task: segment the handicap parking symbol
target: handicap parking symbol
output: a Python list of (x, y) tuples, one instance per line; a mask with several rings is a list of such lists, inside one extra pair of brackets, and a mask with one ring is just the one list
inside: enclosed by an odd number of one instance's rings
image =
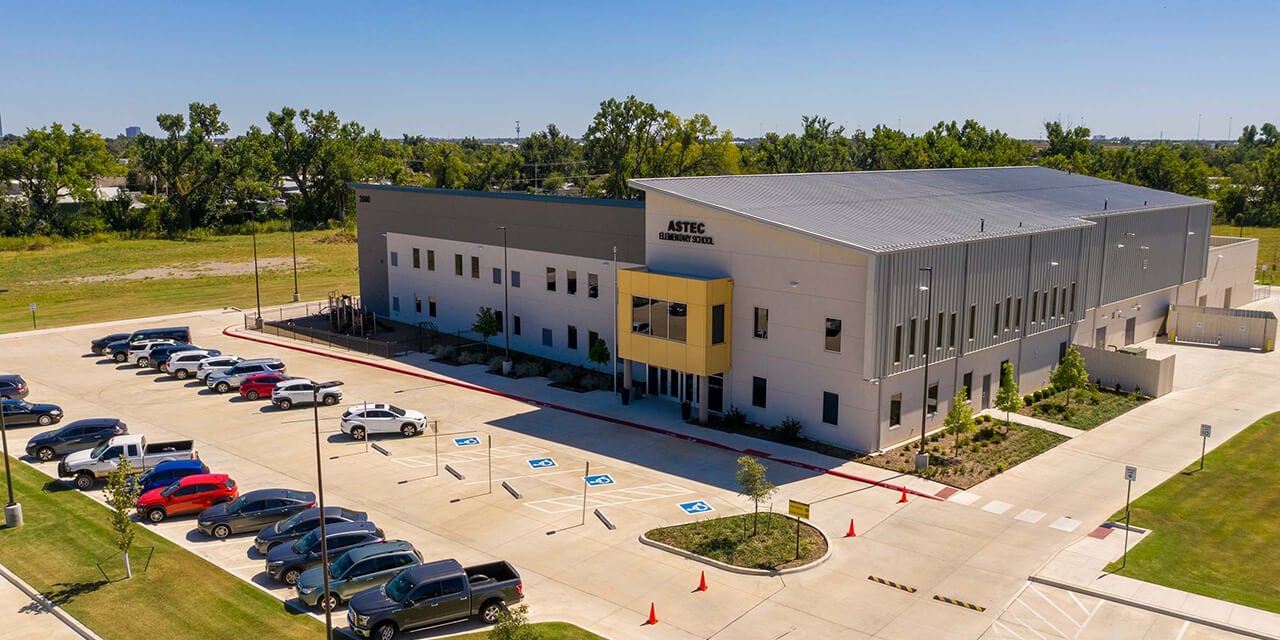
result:
[(585, 477), (586, 484), (589, 486), (602, 486), (615, 484), (614, 479), (608, 474), (600, 474), (598, 475), (591, 475)]
[(479, 445), (481, 440), (477, 437), (465, 437), (461, 438), (455, 438), (454, 442), (457, 447), (461, 447)]
[(557, 467), (557, 464), (553, 458), (545, 458), (530, 459), (526, 461), (532, 469)]
[(709, 512), (714, 510), (709, 504), (704, 501), (695, 501), (691, 502), (679, 503), (678, 506), (684, 511), (689, 514), (695, 514)]

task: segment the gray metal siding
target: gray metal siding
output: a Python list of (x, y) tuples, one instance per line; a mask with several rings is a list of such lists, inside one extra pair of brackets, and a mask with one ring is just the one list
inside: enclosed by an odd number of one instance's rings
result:
[(357, 206), (357, 212), (359, 281), (361, 304), (381, 317), (390, 317), (390, 301), (387, 258), (387, 243), (385, 235), (387, 220), (377, 212), (366, 206)]
[[(1097, 274), (1099, 290), (1098, 303), (1089, 306), (1101, 306), (1181, 284), (1202, 277), (1207, 253), (1208, 233), (1204, 208), (1177, 208), (1109, 216), (1097, 221), (1102, 225), (1101, 242), (1093, 243), (1101, 258)], [(1196, 231), (1196, 235), (1189, 235), (1187, 231)]]
[(1187, 215), (1186, 255), (1182, 278), (1183, 282), (1189, 282), (1206, 277), (1207, 273), (1207, 259), (1211, 232), (1212, 206), (1207, 205), (1189, 208)]

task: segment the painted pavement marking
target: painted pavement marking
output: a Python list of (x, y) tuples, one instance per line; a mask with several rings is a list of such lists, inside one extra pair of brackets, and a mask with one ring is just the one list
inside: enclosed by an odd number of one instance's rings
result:
[(948, 497), (948, 500), (966, 506), (970, 506), (982, 498), (979, 494), (966, 491), (960, 491)]
[(999, 515), (1004, 513), (1014, 506), (1012, 504), (996, 500), (995, 500), (982, 507), (982, 510), (988, 512)]
[[(478, 449), (476, 450), (440, 453), (439, 458), (440, 464), (455, 464), (473, 462), (483, 462), (489, 459), (489, 449)], [(497, 459), (526, 456), (547, 452), (547, 449), (530, 445), (506, 445), (492, 447), (492, 458)], [(395, 457), (394, 461), (405, 466), (414, 467), (430, 467), (435, 465), (434, 455), (421, 455), (419, 456)]]
[(1059, 518), (1049, 525), (1051, 528), (1070, 533), (1080, 526), (1081, 521), (1073, 519), (1067, 516)]
[[(604, 507), (661, 499), (693, 493), (692, 490), (666, 483), (629, 488), (617, 489), (587, 494), (587, 506)], [(581, 509), (583, 504), (583, 496), (577, 495), (526, 502), (525, 506), (547, 513), (564, 513)]]
[(1039, 522), (1046, 514), (1043, 512), (1027, 509), (1019, 513), (1014, 519), (1032, 524)]

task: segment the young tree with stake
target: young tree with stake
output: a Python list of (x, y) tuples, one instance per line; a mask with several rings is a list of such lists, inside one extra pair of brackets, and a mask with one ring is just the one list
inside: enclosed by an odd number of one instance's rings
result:
[(499, 332), (498, 322), (495, 314), (492, 308), (483, 305), (478, 311), (475, 322), (473, 323), (472, 330), (481, 335), (484, 345), (484, 352), (487, 357), (488, 340)]
[(1006, 413), (1004, 429), (1007, 434), (1010, 414), (1021, 408), (1023, 404), (1015, 377), (1012, 363), (1005, 362), (1002, 366), (1000, 386), (996, 398), (996, 407)]
[(946, 432), (955, 435), (955, 455), (958, 456), (959, 438), (963, 435), (972, 432), (975, 426), (972, 407), (967, 400), (967, 388), (962, 386), (952, 399), (951, 406), (943, 422)]
[(1061, 362), (1051, 373), (1050, 380), (1055, 387), (1067, 390), (1067, 399), (1066, 406), (1070, 406), (1073, 393), (1075, 389), (1083, 387), (1088, 384), (1088, 375), (1083, 358), (1075, 345), (1071, 345), (1068, 349)]
[(758, 534), (758, 516), (760, 503), (767, 500), (777, 492), (778, 488), (769, 482), (766, 477), (766, 467), (751, 456), (743, 456), (738, 459), (738, 469), (736, 473), (736, 479), (740, 487), (739, 494), (752, 501), (754, 506), (753, 529), (752, 535)]
[(116, 468), (109, 472), (105, 491), (107, 504), (111, 509), (109, 521), (114, 532), (117, 548), (122, 551), (126, 578), (132, 578), (129, 551), (136, 535), (135, 524), (132, 514), (141, 491), (141, 484), (126, 482), (133, 474), (132, 465), (123, 455), (119, 460)]

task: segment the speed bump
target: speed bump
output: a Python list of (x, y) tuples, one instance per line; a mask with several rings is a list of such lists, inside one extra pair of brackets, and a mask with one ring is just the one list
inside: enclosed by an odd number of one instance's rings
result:
[(896, 583), (870, 574), (867, 579), (881, 584), (902, 590), (910, 593), (914, 593), (918, 590), (916, 588)]
[(932, 599), (976, 611), (981, 612), (985, 611), (985, 607), (978, 605), (938, 595), (935, 594)]

